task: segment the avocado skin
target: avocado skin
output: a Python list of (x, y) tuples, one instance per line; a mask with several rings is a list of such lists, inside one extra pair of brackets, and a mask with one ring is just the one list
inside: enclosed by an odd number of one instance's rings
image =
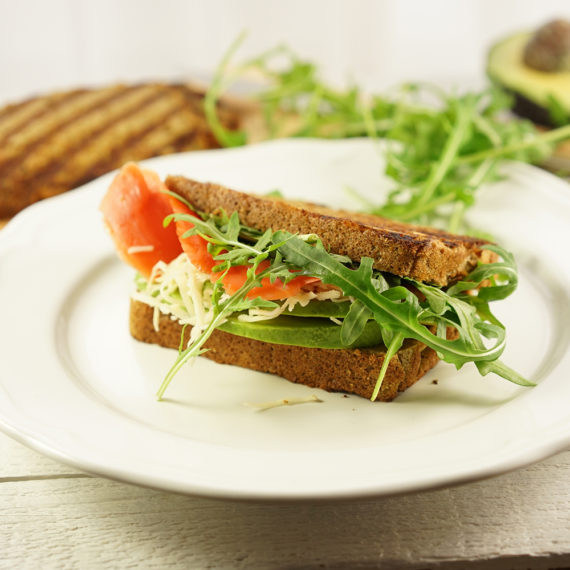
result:
[(560, 123), (555, 123), (552, 119), (550, 112), (545, 108), (534, 102), (520, 93), (510, 90), (506, 90), (513, 98), (513, 102), (512, 111), (517, 115), (521, 117), (526, 118), (538, 125), (546, 127), (554, 127), (561, 126)]
[(523, 53), (524, 47), (532, 35), (528, 33), (519, 33), (499, 41), (490, 49), (487, 60), (487, 74), (491, 81), (513, 96), (513, 112), (522, 117), (527, 118), (537, 124), (547, 127), (561, 126), (560, 122), (554, 122), (545, 103), (547, 96), (552, 96), (556, 98), (570, 117), (570, 105), (564, 99), (568, 100), (568, 94), (570, 90), (570, 72), (539, 72), (526, 66), (523, 60)]
[(273, 319), (255, 322), (246, 322), (240, 321), (235, 317), (231, 317), (218, 328), (223, 331), (235, 335), (270, 343), (315, 348), (338, 349), (371, 347), (381, 344), (382, 340), (380, 328), (374, 320), (368, 320), (362, 333), (356, 341), (348, 346), (343, 344), (340, 339), (340, 332), (341, 326), (326, 318), (315, 318), (297, 317), (286, 315), (282, 315)]

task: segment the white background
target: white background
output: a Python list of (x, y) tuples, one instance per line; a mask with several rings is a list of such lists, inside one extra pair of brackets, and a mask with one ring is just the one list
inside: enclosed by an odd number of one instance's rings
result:
[(485, 52), (493, 41), (520, 29), (533, 28), (556, 16), (570, 17), (570, 0), (202, 0), (0, 0), (0, 101), (13, 100), (45, 90), (134, 80), (208, 77), (232, 41), (244, 30), (250, 33), (238, 56), (254, 55), (283, 41), (303, 56), (319, 64), (327, 79), (340, 83), (350, 78), (370, 89), (381, 89), (407, 79), (426, 79), (470, 85), (483, 81)]

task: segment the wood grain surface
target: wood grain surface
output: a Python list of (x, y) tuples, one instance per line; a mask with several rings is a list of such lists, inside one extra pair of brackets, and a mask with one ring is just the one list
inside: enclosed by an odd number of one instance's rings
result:
[(570, 564), (570, 452), (563, 453), (535, 465), (485, 481), (435, 491), (372, 500), (335, 503), (280, 504), (227, 502), (172, 494), (89, 476), (45, 457), (0, 434), (0, 522), (0, 568), (356, 568), (402, 568), (409, 569), (442, 568), (561, 568)]

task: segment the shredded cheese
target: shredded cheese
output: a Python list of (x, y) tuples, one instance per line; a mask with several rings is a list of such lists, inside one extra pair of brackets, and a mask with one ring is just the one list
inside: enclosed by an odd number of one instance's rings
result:
[[(208, 274), (202, 272), (192, 265), (185, 253), (183, 253), (168, 264), (160, 261), (155, 265), (148, 280), (132, 294), (133, 299), (143, 302), (153, 308), (153, 324), (155, 331), (159, 330), (160, 314), (168, 315), (182, 325), (192, 325), (189, 344), (196, 339), (212, 320), (213, 316), (212, 295), (213, 285)], [(309, 286), (307, 290), (302, 290), (295, 296), (286, 299), (270, 309), (250, 308), (247, 313), (240, 314), (237, 319), (247, 322), (254, 322), (273, 319), (286, 312), (292, 311), (296, 305), (305, 306), (313, 300), (322, 301), (329, 300), (341, 302), (350, 298), (343, 296), (341, 290), (333, 286), (317, 283)]]
[(247, 406), (255, 409), (258, 411), (265, 411), (272, 408), (296, 405), (307, 403), (321, 403), (324, 401), (319, 398), (313, 394), (311, 396), (303, 398), (291, 398), (285, 399), (262, 403), (243, 403)]
[(148, 252), (152, 252), (154, 250), (154, 246), (152, 245), (139, 245), (137, 246), (132, 246), (127, 249), (127, 254), (131, 255), (132, 254)]
[(343, 296), (342, 292), (336, 288), (326, 288), (326, 286), (321, 286), (320, 288), (307, 291), (301, 291), (296, 295), (285, 299), (283, 303), (277, 307), (271, 310), (254, 308), (250, 309), (247, 314), (238, 315), (238, 320), (245, 322), (254, 322), (276, 318), (287, 311), (292, 311), (296, 305), (305, 306), (312, 300), (316, 300), (320, 301), (331, 300), (341, 302), (350, 298)]
[(212, 286), (208, 275), (201, 272), (192, 265), (184, 253), (169, 263), (159, 262), (154, 266), (151, 275), (143, 289), (133, 292), (132, 297), (154, 308), (153, 323), (157, 331), (160, 313), (168, 315), (182, 324), (187, 324), (193, 327), (190, 342), (208, 325), (212, 318), (211, 290)]

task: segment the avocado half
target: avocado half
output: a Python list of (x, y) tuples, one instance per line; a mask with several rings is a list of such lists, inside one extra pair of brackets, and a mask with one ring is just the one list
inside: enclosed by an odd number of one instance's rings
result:
[[(536, 70), (526, 65), (523, 58), (525, 47), (532, 37), (533, 33), (518, 33), (499, 42), (493, 46), (489, 52), (487, 60), (487, 75), (493, 82), (512, 94), (514, 98), (513, 112), (543, 126), (558, 126), (570, 122), (570, 71), (545, 72)], [(555, 121), (551, 112), (554, 100), (559, 111)]]

